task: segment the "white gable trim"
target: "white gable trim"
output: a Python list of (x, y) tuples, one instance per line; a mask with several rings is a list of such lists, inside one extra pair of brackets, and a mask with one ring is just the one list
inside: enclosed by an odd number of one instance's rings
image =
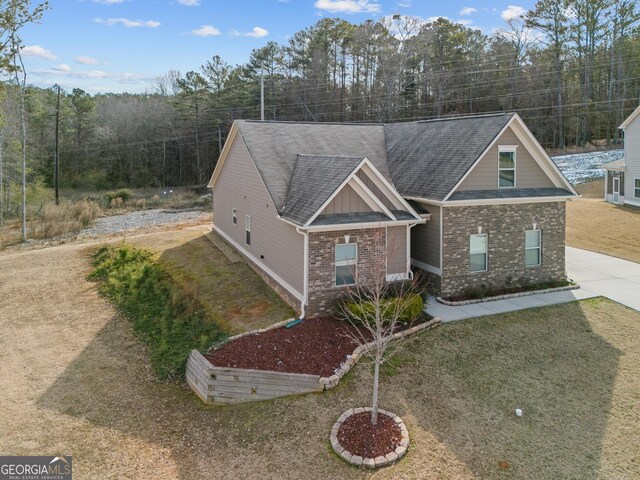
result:
[(513, 122), (516, 115), (514, 115), (501, 130), (495, 137), (485, 150), (482, 153), (474, 162), (472, 165), (458, 182), (454, 186), (451, 190), (445, 197), (442, 201), (447, 201), (449, 198), (458, 188), (470, 174), (484, 157), (491, 149), (502, 135)]
[(421, 218), (415, 211), (398, 192), (369, 160), (363, 167), (363, 170), (381, 191), (394, 205), (398, 209), (405, 209), (417, 218)]
[(640, 116), (640, 106), (638, 106), (623, 122), (620, 126), (619, 128), (621, 129), (625, 129), (634, 121), (639, 114)]
[(208, 185), (208, 188), (213, 188), (219, 176), (225, 161), (228, 155), (237, 133), (238, 129), (235, 122), (234, 122), (231, 128), (222, 151)]
[(397, 221), (397, 219), (387, 207), (371, 191), (357, 175), (353, 175), (348, 184), (369, 206), (374, 211), (378, 211), (383, 213), (392, 219)]

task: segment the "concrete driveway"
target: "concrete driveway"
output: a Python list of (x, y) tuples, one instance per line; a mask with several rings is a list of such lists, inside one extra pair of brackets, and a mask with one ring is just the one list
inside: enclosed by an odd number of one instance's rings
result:
[(597, 253), (566, 246), (566, 267), (568, 276), (579, 284), (584, 292), (607, 297), (636, 310), (640, 311), (640, 264)]

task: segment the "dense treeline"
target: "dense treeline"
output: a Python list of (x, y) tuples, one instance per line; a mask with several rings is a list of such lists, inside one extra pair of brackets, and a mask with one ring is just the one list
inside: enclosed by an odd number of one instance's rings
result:
[[(182, 74), (172, 71), (158, 79), (152, 93), (90, 95), (78, 89), (62, 93), (60, 104), (60, 177), (62, 186), (77, 188), (168, 186), (206, 183), (233, 119), (260, 118), (260, 78), (264, 75), (265, 119), (319, 122), (386, 122), (512, 110), (518, 111), (541, 142), (551, 148), (599, 142), (616, 143), (620, 140), (617, 127), (640, 100), (640, 50), (639, 9), (636, 0), (540, 0), (527, 15), (508, 21), (505, 28), (490, 35), (441, 18), (431, 24), (412, 17), (399, 16), (356, 24), (339, 19), (325, 19), (293, 35), (284, 46), (273, 41), (252, 52), (247, 64), (232, 66), (216, 55), (198, 70)], [(27, 92), (29, 174), (51, 184), (55, 139), (56, 89), (29, 88)], [(19, 153), (17, 87), (6, 83), (1, 98), (0, 146), (5, 163), (5, 182), (16, 180)]]

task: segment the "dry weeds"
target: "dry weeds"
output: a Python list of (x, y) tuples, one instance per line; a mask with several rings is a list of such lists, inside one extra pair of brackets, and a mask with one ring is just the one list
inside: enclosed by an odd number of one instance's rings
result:
[[(333, 422), (346, 408), (369, 403), (370, 366), (361, 363), (331, 392), (232, 407), (207, 407), (184, 386), (157, 383), (152, 377), (145, 354), (128, 325), (97, 293), (95, 285), (84, 280), (89, 269), (84, 245), (68, 245), (36, 251), (0, 253), (0, 366), (0, 450), (4, 455), (72, 454), (77, 479), (307, 478), (453, 479), (472, 478), (638, 478), (640, 474), (640, 313), (601, 299), (447, 324), (412, 339), (381, 385), (382, 405), (403, 417), (412, 436), (408, 455), (395, 466), (372, 473), (351, 468), (333, 454), (327, 440)], [(194, 229), (185, 233), (167, 231), (136, 237), (131, 240), (171, 249), (200, 234)], [(525, 410), (522, 419), (514, 416), (516, 406)]]
[(640, 230), (640, 208), (616, 205), (603, 201), (604, 183), (603, 179), (580, 185), (576, 188), (584, 197), (570, 201), (567, 205), (567, 222), (566, 237), (567, 245), (609, 255), (636, 262), (640, 262), (640, 238), (638, 234)]

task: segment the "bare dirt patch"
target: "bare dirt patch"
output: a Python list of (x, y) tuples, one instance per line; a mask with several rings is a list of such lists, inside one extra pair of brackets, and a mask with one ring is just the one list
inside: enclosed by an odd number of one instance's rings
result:
[(352, 415), (343, 422), (338, 431), (338, 438), (340, 445), (353, 455), (360, 456), (364, 458), (374, 458), (379, 456), (383, 456), (394, 451), (399, 446), (402, 437), (400, 428), (392, 418), (384, 414), (379, 413), (376, 426), (371, 424), (371, 412), (362, 412)]

